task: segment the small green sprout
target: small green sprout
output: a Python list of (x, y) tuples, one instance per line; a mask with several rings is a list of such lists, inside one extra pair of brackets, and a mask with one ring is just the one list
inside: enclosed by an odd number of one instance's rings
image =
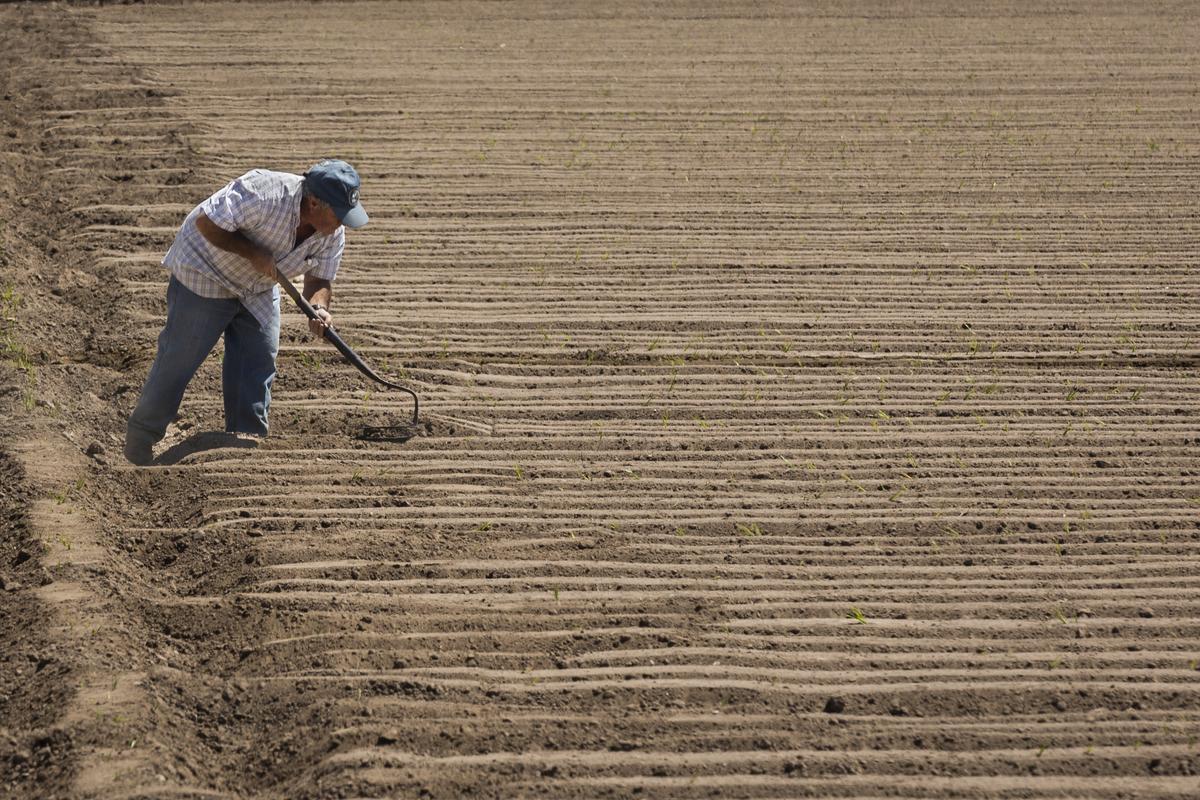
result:
[(754, 522), (748, 524), (736, 523), (735, 527), (738, 533), (744, 536), (750, 537), (755, 536), (760, 536), (764, 533), (758, 523)]

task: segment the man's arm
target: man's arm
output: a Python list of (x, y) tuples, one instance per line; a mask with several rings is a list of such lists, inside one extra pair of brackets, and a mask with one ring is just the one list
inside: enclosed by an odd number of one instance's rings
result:
[(215, 247), (240, 256), (245, 259), (258, 271), (270, 278), (275, 279), (275, 261), (271, 253), (256, 245), (238, 231), (230, 232), (217, 225), (201, 211), (196, 220), (196, 227), (204, 238)]
[(332, 316), (329, 311), (332, 295), (332, 282), (306, 273), (304, 277), (302, 296), (314, 306), (319, 305), (323, 307), (316, 310), (319, 320), (309, 320), (310, 332), (315, 336), (320, 337), (326, 327), (331, 327)]

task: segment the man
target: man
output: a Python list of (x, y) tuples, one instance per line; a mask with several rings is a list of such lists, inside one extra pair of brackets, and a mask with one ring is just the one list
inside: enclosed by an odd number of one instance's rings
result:
[(161, 439), (176, 414), (189, 381), (223, 334), (224, 338), (223, 387), (226, 431), (263, 436), (268, 433), (268, 412), (279, 339), (279, 287), (275, 279), (276, 266), (288, 279), (304, 273), (303, 294), (315, 308), (320, 320), (309, 320), (310, 331), (318, 337), (331, 322), (330, 306), (332, 287), (344, 249), (345, 227), (359, 228), (369, 220), (359, 201), (360, 177), (351, 165), (341, 160), (322, 160), (302, 176), (257, 169), (239, 177), (196, 207), (186, 218), (162, 264), (172, 272), (167, 291), (167, 321), (158, 339), (157, 353), (137, 405), (128, 421), (125, 454), (129, 461), (140, 466), (153, 462), (152, 445)]

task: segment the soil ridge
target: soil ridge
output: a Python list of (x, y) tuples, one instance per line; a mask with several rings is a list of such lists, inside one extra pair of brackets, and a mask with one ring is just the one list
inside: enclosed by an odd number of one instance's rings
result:
[(136, 561), (121, 533), (141, 505), (122, 477), (120, 426), (133, 388), (125, 371), (147, 357), (143, 348), (122, 338), (130, 310), (107, 248), (129, 247), (109, 234), (100, 242), (92, 234), (94, 226), (115, 221), (105, 208), (130, 200), (155, 200), (156, 189), (144, 185), (146, 171), (188, 163), (180, 127), (165, 130), (166, 150), (151, 156), (131, 154), (121, 141), (120, 115), (154, 116), (161, 94), (98, 45), (86, 12), (59, 4), (0, 8), (0, 45), (7, 54), (0, 72), (0, 135), (5, 145), (0, 157), (0, 594), (0, 798), (150, 795), (163, 788), (161, 714), (147, 677), (161, 667), (141, 610), (158, 591), (155, 576)]

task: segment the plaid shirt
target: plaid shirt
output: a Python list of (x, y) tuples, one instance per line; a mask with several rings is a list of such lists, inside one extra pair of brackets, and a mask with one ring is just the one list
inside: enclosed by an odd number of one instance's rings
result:
[(304, 274), (331, 281), (335, 278), (344, 248), (344, 226), (327, 236), (314, 233), (297, 247), (295, 237), (300, 218), (303, 178), (293, 174), (263, 170), (253, 170), (238, 178), (201, 203), (187, 216), (162, 262), (184, 286), (199, 295), (212, 298), (238, 298), (264, 327), (270, 327), (279, 313), (279, 287), (274, 281), (256, 270), (242, 257), (215, 247), (202, 236), (195, 221), (202, 212), (217, 226), (230, 232), (238, 231), (255, 244), (265, 248), (274, 255), (278, 269), (289, 278)]

